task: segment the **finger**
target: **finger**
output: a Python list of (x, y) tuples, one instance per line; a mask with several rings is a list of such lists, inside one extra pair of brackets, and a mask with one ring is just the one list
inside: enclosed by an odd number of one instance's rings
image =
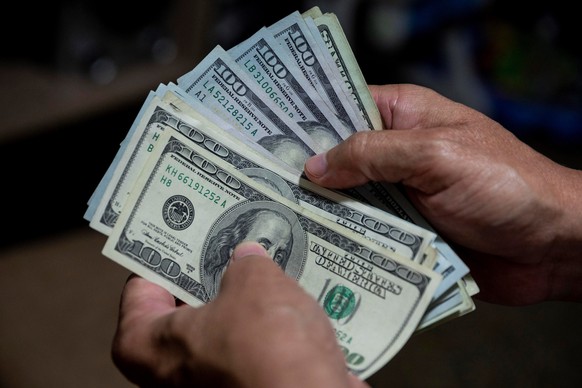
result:
[(252, 285), (255, 289), (260, 283), (260, 285), (265, 287), (267, 283), (274, 281), (284, 274), (280, 267), (276, 264), (268, 254), (264, 247), (258, 243), (253, 241), (239, 243), (235, 248), (231, 258), (231, 262), (227, 268), (221, 281), (220, 291), (225, 292), (231, 287), (239, 290), (246, 284)]
[(305, 166), (305, 173), (310, 180), (325, 187), (334, 188), (356, 187), (369, 181), (408, 182), (413, 177), (423, 173), (426, 169), (430, 168), (430, 159), (427, 148), (432, 145), (425, 135), (419, 134), (415, 131), (368, 131), (356, 133), (343, 142), (323, 154), (316, 155), (307, 160)]
[(164, 320), (160, 318), (176, 308), (173, 296), (163, 288), (136, 275), (132, 274), (128, 279), (122, 291), (117, 329), (113, 341), (111, 351), (112, 358), (116, 366), (130, 381), (138, 383), (148, 379), (156, 364), (157, 349), (153, 345), (152, 340), (157, 322)]
[(232, 260), (239, 260), (243, 258), (248, 257), (260, 256), (269, 257), (269, 256), (265, 248), (260, 244), (256, 242), (252, 241), (244, 241), (237, 245), (233, 251)]
[(384, 129), (403, 129), (426, 128), (448, 126), (462, 121), (465, 116), (467, 108), (445, 97), (430, 89), (421, 86), (408, 84), (397, 84), (393, 85), (370, 85), (369, 89), (383, 119)]
[(176, 308), (176, 303), (174, 298), (166, 289), (136, 275), (131, 275), (128, 279), (124, 287), (121, 298), (119, 316), (120, 325), (131, 324), (136, 320), (141, 320), (145, 318), (152, 320), (167, 313)]

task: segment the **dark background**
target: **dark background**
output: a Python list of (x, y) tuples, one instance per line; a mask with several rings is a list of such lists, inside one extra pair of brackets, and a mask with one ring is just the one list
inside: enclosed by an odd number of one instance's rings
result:
[[(363, 0), (291, 1), (125, 1), (122, 7), (112, 0), (64, 0), (32, 5), (22, 2), (3, 6), (3, 12), (14, 22), (2, 25), (3, 47), (0, 59), (1, 92), (0, 161), (2, 168), (3, 230), (0, 234), (0, 285), (2, 294), (15, 296), (2, 302), (0, 344), (0, 386), (68, 386), (66, 378), (43, 381), (40, 355), (63, 354), (60, 343), (71, 347), (63, 361), (86, 371), (86, 383), (77, 382), (70, 386), (108, 386), (107, 372), (120, 387), (125, 385), (108, 358), (108, 339), (112, 334), (117, 298), (126, 272), (111, 263), (100, 263), (95, 292), (89, 295), (84, 288), (86, 277), (70, 284), (55, 276), (65, 265), (74, 279), (75, 264), (89, 268), (100, 260), (102, 241), (82, 217), (89, 198), (108, 166), (149, 91), (161, 83), (172, 82), (192, 68), (216, 43), (228, 48), (295, 10), (303, 11), (314, 5), (338, 15), (368, 84), (414, 83), (426, 86), (493, 117), (528, 144), (558, 162), (574, 168), (582, 168), (582, 49), (578, 37), (579, 19), (570, 2), (560, 1), (527, 3), (494, 1), (367, 1)], [(476, 311), (412, 339), (395, 360), (369, 381), (375, 386), (524, 386), (571, 386), (582, 383), (582, 372), (578, 371), (582, 310), (579, 304), (548, 303), (524, 308), (508, 308), (479, 303)], [(99, 327), (103, 339), (95, 350), (100, 362), (91, 359), (91, 346), (75, 350), (76, 336), (54, 329), (50, 350), (41, 340), (42, 332), (31, 338), (26, 332), (50, 330), (48, 324), (67, 326), (57, 319), (74, 322), (77, 312), (72, 308), (51, 316), (53, 299), (38, 303), (37, 309), (22, 309), (22, 303), (34, 304), (48, 291), (62, 301), (58, 288), (78, 297), (77, 305), (105, 303), (103, 315), (85, 322), (87, 332)], [(97, 284), (113, 282), (105, 300)], [(20, 355), (11, 347), (22, 343), (31, 345)], [(16, 330), (29, 340), (16, 341), (12, 333)], [(27, 361), (32, 353), (39, 355), (38, 365)], [(29, 367), (38, 371), (37, 379), (25, 372)], [(55, 267), (51, 266), (47, 252), (54, 256)], [(75, 376), (66, 367), (61, 375)], [(29, 293), (15, 291), (23, 285)], [(49, 318), (34, 313), (45, 310)], [(56, 355), (52, 363), (62, 362)]]

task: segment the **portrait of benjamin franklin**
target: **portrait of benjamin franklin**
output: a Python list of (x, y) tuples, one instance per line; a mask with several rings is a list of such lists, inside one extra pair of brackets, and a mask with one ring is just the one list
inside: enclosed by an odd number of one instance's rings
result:
[(337, 132), (331, 128), (317, 121), (306, 121), (302, 122), (297, 122), (311, 138), (325, 151), (327, 151), (332, 148), (338, 144), (343, 140)]
[(203, 248), (201, 259), (201, 280), (210, 301), (217, 295), (223, 274), (228, 266), (234, 247), (244, 241), (255, 241), (261, 244), (267, 251), (270, 257), (291, 277), (298, 279), (301, 274), (307, 255), (307, 237), (295, 213), (290, 209), (279, 203), (270, 201), (259, 201), (255, 202), (244, 202), (226, 211), (223, 215), (210, 229)]
[(309, 149), (309, 147), (296, 139), (282, 134), (276, 134), (278, 135), (266, 136), (260, 139), (257, 143), (276, 157), (284, 162), (298, 171), (303, 171), (305, 163), (308, 157), (312, 155), (313, 151)]

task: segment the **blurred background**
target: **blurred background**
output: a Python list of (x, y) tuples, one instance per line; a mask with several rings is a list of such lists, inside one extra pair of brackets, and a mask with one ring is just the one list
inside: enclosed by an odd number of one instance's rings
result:
[[(109, 349), (114, 330), (120, 291), (129, 273), (100, 254), (105, 238), (88, 227), (83, 217), (87, 201), (109, 165), (149, 91), (190, 71), (217, 43), (227, 49), (295, 10), (303, 11), (315, 5), (338, 16), (368, 84), (409, 83), (422, 84), (491, 116), (540, 152), (569, 167), (582, 168), (582, 48), (577, 37), (578, 18), (569, 2), (559, 0), (529, 3), (486, 0), (335, 0), (274, 2), (263, 0), (182, 0), (164, 1), (59, 0), (41, 4), (11, 3), (3, 6), (6, 23), (2, 23), (3, 49), (0, 56), (0, 165), (2, 169), (3, 226), (0, 240), (0, 387), (131, 387), (110, 362)], [(373, 387), (487, 387), (495, 384), (514, 387), (569, 387), (582, 385), (581, 348), (582, 305), (552, 302), (517, 309), (477, 302), (477, 310), (412, 338), (395, 359), (368, 380)]]

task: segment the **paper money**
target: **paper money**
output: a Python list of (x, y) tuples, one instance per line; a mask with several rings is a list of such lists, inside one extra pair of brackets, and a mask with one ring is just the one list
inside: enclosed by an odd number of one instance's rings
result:
[(356, 105), (359, 113), (369, 129), (383, 129), (382, 120), (377, 107), (370, 94), (367, 83), (361, 71), (350, 45), (336, 16), (330, 12), (316, 17), (304, 16), (306, 24), (311, 31), (316, 27), (322, 39), (320, 41), (333, 59), (333, 63), (336, 65), (340, 75)]
[(160, 135), (159, 145), (148, 160), (130, 197), (103, 250), (103, 254), (141, 276), (166, 288), (177, 297), (194, 306), (206, 303), (215, 297), (232, 249), (238, 242), (247, 239), (263, 242), (271, 256), (278, 264), (322, 305), (336, 331), (343, 334), (338, 339), (346, 354), (346, 362), (352, 372), (365, 379), (391, 359), (414, 332), (440, 279), (439, 275), (376, 245), (360, 236), (310, 212), (270, 190), (223, 162), (219, 156), (225, 149), (204, 147), (178, 134), (167, 131)]
[(321, 96), (325, 96), (329, 105), (350, 131), (352, 133), (365, 126), (354, 109), (352, 99), (348, 97), (344, 84), (339, 79), (335, 77), (336, 71), (335, 65), (331, 67), (327, 58), (329, 54), (320, 49), (313, 36), (307, 27), (301, 15), (296, 11), (268, 27), (269, 30), (280, 44), (281, 48), (295, 61), (296, 65), (307, 80), (318, 92)]
[[(411, 223), (407, 223), (398, 218), (341, 195), (341, 194), (317, 185), (299, 176), (282, 169), (280, 165), (268, 159), (239, 143), (189, 107), (187, 103), (174, 93), (168, 91), (157, 105), (156, 111), (163, 112), (167, 122), (171, 122), (175, 130), (200, 143), (211, 144), (215, 147), (223, 148), (228, 151), (224, 153), (224, 162), (277, 192), (300, 206), (355, 232), (387, 249), (413, 260), (425, 254), (433, 255), (432, 244), (436, 235)], [(189, 126), (189, 130), (183, 130)]]
[(178, 85), (190, 95), (209, 108), (218, 116), (248, 136), (250, 140), (258, 143), (278, 157), (284, 162), (297, 169), (302, 169), (307, 158), (323, 150), (297, 123), (286, 116), (280, 115), (273, 102), (266, 100), (262, 96), (262, 91), (257, 89), (255, 82), (245, 73), (241, 71), (236, 63), (220, 46), (216, 46), (193, 70), (178, 79)]
[[(104, 234), (109, 235), (119, 216), (145, 162), (155, 147), (159, 134), (165, 130), (168, 124), (163, 121), (163, 116), (156, 115), (155, 106), (150, 103), (157, 99), (156, 94), (152, 92), (147, 98), (129, 132), (107, 173), (97, 189), (100, 193), (92, 196), (90, 208), (96, 208), (90, 220), (90, 227)], [(144, 132), (148, 136), (143, 136)], [(162, 90), (166, 88), (158, 88)]]
[[(229, 152), (225, 161), (254, 179), (307, 209), (319, 215), (356, 232), (376, 243), (414, 261), (420, 262), (440, 274), (448, 274), (447, 270), (451, 265), (441, 268), (433, 265), (431, 259), (421, 260), (423, 253), (432, 255), (437, 253), (427, 247), (436, 236), (411, 223), (407, 223), (398, 218), (332, 191), (316, 185), (283, 169), (275, 162), (266, 158), (255, 150), (247, 149), (211, 122), (194, 110), (177, 94), (167, 90), (162, 100), (170, 105), (158, 104), (159, 109), (168, 109), (165, 113), (166, 121), (171, 123), (176, 130), (201, 143), (212, 144), (214, 148), (218, 144)], [(461, 303), (470, 303), (460, 298), (464, 290), (452, 290), (448, 297), (441, 297), (442, 293), (452, 288), (450, 284), (443, 288), (441, 283), (435, 293), (419, 327), (423, 329), (433, 326), (454, 313), (461, 308)], [(189, 117), (184, 118), (183, 113)]]
[(287, 115), (294, 120), (325, 150), (329, 149), (336, 145), (349, 136), (349, 132), (326, 104), (324, 100), (302, 75), (295, 66), (288, 66), (287, 63), (292, 63), (291, 59), (280, 50), (279, 44), (265, 26), (248, 39), (227, 51), (241, 67), (245, 71), (260, 85), (266, 95), (281, 108), (282, 114)]
[[(414, 207), (396, 185), (375, 182), (359, 188), (359, 192), (369, 201), (372, 206), (382, 209), (392, 214), (422, 227), (428, 230), (435, 231), (428, 222)], [(441, 260), (448, 262), (445, 272), (442, 272), (444, 279), (435, 296), (438, 298), (451, 287), (458, 287), (458, 281), (469, 273), (469, 268), (446, 242), (437, 234), (435, 245)]]
[[(211, 301), (219, 288), (221, 275), (230, 254), (221, 255), (243, 239), (258, 239), (268, 233), (269, 255), (320, 303), (332, 322), (350, 370), (365, 379), (389, 361), (411, 336), (474, 310), (472, 296), (479, 291), (465, 264), (412, 205), (397, 185), (376, 183), (341, 191), (329, 190), (311, 183), (302, 173), (307, 157), (327, 150), (357, 131), (382, 129), (382, 120), (337, 17), (314, 7), (303, 13), (295, 12), (268, 27), (263, 28), (228, 51), (217, 45), (206, 57), (174, 83), (162, 84), (148, 95), (114, 159), (89, 200), (85, 217), (93, 228), (109, 236), (102, 253), (132, 271), (160, 285), (194, 307)], [(232, 232), (246, 218), (257, 218), (238, 234)], [(223, 251), (213, 244), (228, 246)]]
[[(247, 148), (196, 111), (181, 97), (170, 88), (158, 87), (158, 92), (165, 92), (163, 100), (169, 104), (160, 101), (160, 97), (148, 98), (142, 107), (139, 124), (132, 126), (130, 138), (125, 140), (125, 154), (121, 158), (125, 162), (117, 166), (116, 177), (109, 182), (107, 194), (112, 194), (115, 199), (104, 202), (107, 217), (97, 218), (89, 225), (105, 234), (110, 233), (141, 170), (137, 167), (141, 166), (155, 147), (161, 132), (167, 130), (176, 131), (200, 142), (227, 149), (230, 156), (228, 160), (233, 166), (259, 182), (268, 182), (267, 186), (271, 188), (276, 187), (279, 192), (295, 201), (301, 206), (358, 233), (383, 247), (413, 260), (424, 254), (434, 254), (429, 246), (435, 236), (431, 233), (413, 224), (404, 223), (398, 218), (351, 200), (287, 172), (257, 150)], [(455, 308), (456, 304), (449, 298), (436, 304), (433, 299), (425, 315), (433, 316), (436, 309), (440, 311)], [(178, 113), (190, 114), (186, 119)], [(117, 203), (117, 212), (111, 203)]]
[(122, 142), (119, 150), (116, 154), (113, 161), (88, 201), (88, 207), (83, 217), (88, 221), (91, 221), (97, 211), (97, 207), (101, 201), (107, 186), (124, 153), (125, 147), (125, 143), (130, 136), (136, 125), (137, 126), (145, 110), (149, 105), (149, 101), (157, 94), (152, 90), (148, 95), (145, 101), (137, 115), (126, 137)]

